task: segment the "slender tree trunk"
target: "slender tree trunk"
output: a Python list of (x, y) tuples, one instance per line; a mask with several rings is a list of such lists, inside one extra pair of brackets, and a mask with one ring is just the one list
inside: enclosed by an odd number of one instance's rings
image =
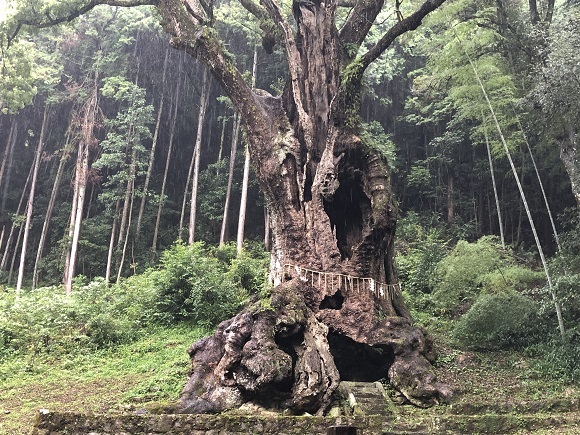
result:
[(492, 105), (485, 88), (482, 82), (474, 63), (472, 61), (467, 52), (465, 52), (480, 88), (483, 94), (495, 124), (510, 165), (514, 177), (529, 221), (545, 273), (555, 309), (562, 341), (566, 341), (566, 337), (560, 303), (557, 298), (551, 279), (547, 263), (544, 256), (543, 249), (540, 243), (534, 223), (523, 188), (504, 136)]
[(18, 235), (16, 241), (16, 242), (10, 264), (8, 276), (7, 280), (7, 284), (10, 285), (12, 282), (12, 280), (14, 269), (15, 264), (18, 252), (18, 248), (20, 244), (24, 230), (24, 223), (20, 223), (18, 227)]
[(63, 173), (65, 164), (68, 160), (70, 156), (70, 135), (63, 149), (59, 164), (53, 185), (50, 198), (45, 217), (35, 260), (33, 274), (32, 291), (38, 286), (39, 272), (39, 267), (42, 256), (45, 243), (48, 234), (48, 230), (52, 217), (53, 212)]
[[(156, 222), (154, 230), (152, 245), (152, 252), (156, 252), (157, 248), (157, 242), (162, 211), (165, 201), (165, 191), (171, 158), (175, 133), (175, 129), (178, 110), (180, 92), (181, 80), (178, 78), (175, 92), (173, 98), (173, 113), (171, 121), (169, 142), (166, 161), (163, 178), (157, 213)], [(180, 72), (181, 70), (181, 63), (180, 65)]]
[(39, 140), (35, 154), (34, 167), (30, 191), (26, 211), (26, 221), (24, 227), (24, 231), (20, 262), (16, 290), (16, 295), (19, 296), (21, 291), (24, 276), (24, 272), (28, 241), (34, 204), (35, 195), (38, 173), (40, 166), (48, 124), (50, 109), (48, 102), (44, 109), (43, 120)]
[[(243, 248), (247, 202), (250, 168), (250, 155), (248, 145), (245, 148), (245, 156), (243, 177), (238, 224), (237, 239), (237, 256), (241, 255)], [(258, 54), (257, 45), (254, 48), (252, 75), (252, 89), (255, 89), (256, 86), (257, 72)]]
[(144, 184), (135, 233), (136, 240), (140, 239), (140, 234), (144, 210), (147, 197), (148, 189), (153, 169), (155, 157), (155, 152), (158, 140), (161, 119), (163, 110), (165, 95), (165, 82), (167, 66), (168, 64), (169, 50), (167, 50), (165, 55), (162, 79), (162, 91), (158, 111), (155, 129), (152, 141), (147, 172)]
[(123, 204), (123, 209), (121, 219), (118, 244), (117, 249), (120, 253), (121, 257), (119, 261), (119, 265), (117, 277), (117, 283), (118, 283), (121, 275), (126, 251), (127, 242), (129, 238), (131, 219), (133, 204), (135, 179), (137, 162), (137, 154), (136, 145), (134, 142), (132, 145), (128, 176)]
[(69, 218), (69, 223), (68, 232), (66, 235), (66, 241), (67, 247), (65, 255), (65, 263), (63, 275), (63, 281), (66, 290), (66, 286), (69, 281), (69, 277), (68, 275), (71, 268), (71, 254), (72, 242), (75, 228), (74, 227), (76, 220), (77, 206), (79, 198), (80, 176), (80, 171), (83, 163), (83, 144), (81, 141), (77, 146), (77, 157), (75, 165), (75, 171), (73, 189), (73, 194), (71, 202), (71, 212)]
[[(503, 226), (503, 222), (501, 212), (501, 208), (497, 189), (495, 176), (492, 157), (490, 144), (488, 139), (487, 130), (484, 129), (485, 140), (488, 159), (490, 169), (490, 173), (492, 181), (492, 185), (494, 194), (496, 208), (501, 242), (503, 247), (505, 248), (505, 239)], [(483, 117), (484, 123), (485, 121), (485, 117)]]
[(568, 137), (560, 142), (560, 158), (568, 175), (571, 185), (572, 192), (576, 200), (577, 205), (580, 209), (580, 172), (577, 161), (577, 137), (575, 128), (571, 123), (568, 127)]
[(250, 156), (249, 151), (246, 145), (245, 152), (245, 157), (242, 187), (239, 215), (238, 223), (237, 240), (236, 246), (237, 248), (237, 255), (239, 256), (243, 251), (244, 234), (246, 214), (249, 179), (250, 167)]
[(222, 127), (220, 139), (220, 143), (218, 155), (217, 162), (221, 162), (223, 153), (223, 148), (225, 136), (225, 131), (227, 122), (227, 118), (223, 116), (222, 123)]
[(188, 242), (190, 246), (194, 243), (195, 233), (195, 227), (197, 207), (197, 201), (199, 173), (200, 169), (201, 149), (206, 108), (207, 110), (210, 87), (209, 75), (207, 71), (204, 71), (202, 89), (200, 99), (200, 106), (199, 110), (197, 131), (193, 157), (194, 163), (191, 198), (189, 222), (189, 235)]
[(64, 288), (68, 297), (72, 292), (72, 283), (75, 273), (80, 235), (84, 206), (89, 167), (89, 156), (91, 147), (97, 143), (95, 136), (95, 130), (98, 126), (99, 118), (98, 95), (98, 72), (95, 72), (93, 86), (88, 97), (81, 110), (82, 115), (80, 137), (78, 146), (74, 188), (71, 210), (68, 247), (66, 255), (64, 278)]
[(133, 184), (131, 187), (130, 205), (129, 210), (128, 221), (127, 226), (128, 230), (127, 231), (127, 235), (124, 240), (122, 249), (121, 256), (120, 264), (118, 270), (116, 284), (118, 285), (121, 277), (126, 254), (127, 247), (129, 238), (129, 231), (131, 224), (133, 208), (134, 196), (134, 175), (132, 179), (133, 180)]
[(547, 3), (546, 11), (545, 24), (550, 25), (552, 21), (553, 17), (555, 2), (555, 0), (548, 0)]
[(3, 154), (2, 161), (0, 164), (0, 187), (2, 186), (2, 182), (4, 177), (4, 174), (9, 156), (12, 152), (16, 140), (17, 132), (17, 121), (15, 117), (12, 117), (11, 127)]
[(264, 206), (264, 221), (265, 225), (264, 238), (264, 246), (265, 250), (269, 252), (271, 248), (270, 223), (269, 214), (267, 207)]
[(235, 113), (233, 123), (232, 140), (231, 145), (228, 178), (223, 216), (221, 229), (219, 246), (223, 246), (226, 242), (228, 221), (229, 211), (233, 181), (235, 163), (235, 159), (237, 151), (237, 145), (240, 131), (241, 119), (239, 115)]
[(537, 0), (529, 0), (529, 8), (530, 20), (532, 24), (534, 24), (538, 23), (540, 19), (538, 11), (537, 2)]
[[(23, 225), (14, 218), (11, 227), (7, 240), (4, 253), (2, 259), (0, 263), (0, 271), (6, 270), (6, 267), (10, 252), (10, 249), (12, 242), (15, 229)], [(21, 211), (29, 184), (31, 180), (34, 167), (34, 161), (30, 168), (25, 185), (21, 194), (20, 200), (16, 210), (15, 217), (16, 218), (20, 215)], [(14, 250), (15, 252), (17, 248), (15, 246)]]
[(447, 224), (452, 225), (454, 221), (454, 217), (455, 213), (454, 208), (454, 197), (453, 199), (454, 191), (454, 176), (450, 173), (448, 174), (447, 193)]
[(2, 198), (0, 206), (0, 216), (4, 215), (10, 184), (13, 165), (14, 151), (15, 145), (17, 140), (18, 130), (18, 123), (15, 119), (13, 124), (14, 128), (13, 134), (10, 137), (11, 140), (8, 143), (7, 155), (4, 156), (7, 157), (7, 162), (8, 163), (4, 164), (4, 157), (3, 162), (2, 173), (5, 167), (6, 176), (0, 177), (0, 183), (2, 183), (3, 190), (2, 193)]
[(76, 206), (76, 210), (74, 214), (75, 219), (72, 227), (73, 229), (71, 242), (68, 269), (66, 276), (66, 280), (64, 284), (66, 295), (69, 296), (72, 294), (72, 281), (75, 275), (76, 263), (77, 262), (78, 250), (85, 198), (89, 163), (89, 154), (88, 145), (79, 146), (79, 152), (82, 152), (81, 161), (81, 165), (78, 169), (78, 179), (74, 182), (78, 183)]
[(522, 125), (519, 119), (516, 115), (519, 127), (527, 147), (528, 152), (530, 156), (541, 191), (544, 202), (548, 215), (551, 224), (552, 230), (556, 243), (558, 250), (561, 250), (559, 238), (554, 219), (551, 210), (544, 187), (530, 144), (528, 140)]
[(114, 254), (115, 240), (116, 233), (117, 231), (118, 215), (120, 207), (120, 200), (117, 200), (113, 218), (110, 240), (107, 259), (105, 281), (107, 287), (109, 286), (112, 268), (113, 258)]

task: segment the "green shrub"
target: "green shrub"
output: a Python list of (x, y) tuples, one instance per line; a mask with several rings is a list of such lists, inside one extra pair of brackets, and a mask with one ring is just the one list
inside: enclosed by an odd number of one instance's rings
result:
[(481, 277), (481, 283), (484, 291), (488, 293), (504, 293), (509, 291), (528, 292), (535, 288), (542, 288), (546, 283), (546, 274), (542, 271), (535, 271), (523, 266), (515, 265), (506, 267), (498, 265), (495, 270), (486, 274)]
[(481, 294), (466, 314), (461, 317), (454, 327), (453, 336), (469, 347), (484, 349), (498, 349), (523, 346), (538, 338), (538, 327), (542, 324), (537, 317), (537, 305), (529, 299), (515, 292), (487, 294)]
[(249, 294), (254, 295), (266, 296), (269, 292), (267, 281), (267, 270), (268, 258), (253, 258), (244, 253), (239, 257), (232, 260), (227, 274), (228, 278), (237, 286)]
[(100, 314), (95, 317), (89, 319), (85, 326), (85, 333), (91, 344), (98, 348), (103, 348), (111, 345), (129, 342), (133, 333), (133, 329), (130, 321), (126, 319), (115, 317), (109, 314)]
[(157, 304), (160, 320), (164, 322), (189, 321), (201, 326), (208, 327), (213, 326), (236, 312), (247, 295), (235, 286), (227, 276), (225, 265), (216, 258), (209, 255), (203, 243), (197, 243), (192, 246), (186, 246), (179, 242), (163, 253), (161, 260), (164, 268), (155, 278), (155, 284), (158, 290), (159, 298)]
[(483, 285), (482, 281), (485, 275), (496, 270), (501, 265), (509, 264), (509, 259), (502, 251), (495, 238), (491, 237), (483, 237), (475, 243), (469, 243), (465, 241), (459, 241), (453, 250), (437, 264), (435, 271), (431, 278), (431, 284), (434, 290), (433, 299), (438, 310), (443, 314), (454, 316), (461, 313), (462, 305), (468, 307), (475, 301)]
[(539, 357), (535, 362), (534, 367), (542, 373), (548, 376), (565, 380), (571, 383), (577, 383), (580, 379), (580, 331), (577, 330), (570, 334), (567, 343), (563, 343), (559, 337), (555, 337), (550, 341), (535, 345), (527, 349), (528, 355)]

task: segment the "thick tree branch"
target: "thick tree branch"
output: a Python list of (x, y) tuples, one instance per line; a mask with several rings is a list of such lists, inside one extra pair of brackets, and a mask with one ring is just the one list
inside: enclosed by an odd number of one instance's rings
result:
[(62, 23), (69, 22), (88, 12), (97, 6), (102, 5), (106, 5), (124, 7), (132, 7), (146, 5), (156, 5), (159, 0), (91, 0), (78, 8), (72, 10), (66, 14), (61, 16), (51, 16), (50, 9), (41, 14), (34, 12), (36, 16), (29, 18), (25, 17), (19, 18), (17, 16), (13, 32), (8, 37), (8, 47), (12, 42), (17, 36), (23, 26), (28, 26), (38, 28), (45, 28), (55, 26)]
[(407, 32), (412, 31), (418, 28), (424, 18), (431, 12), (435, 10), (443, 4), (447, 0), (427, 0), (411, 15), (398, 22), (392, 27), (387, 32), (368, 52), (363, 55), (361, 59), (363, 70), (381, 55), (394, 41), (397, 37)]
[[(376, 17), (381, 10), (384, 4), (384, 0), (363, 0), (356, 3), (347, 20), (340, 32), (340, 38), (344, 46), (348, 48), (350, 46), (356, 49), (361, 45), (374, 22)], [(341, 6), (339, 1), (339, 6)]]
[(301, 68), (302, 62), (300, 54), (297, 47), (293, 30), (285, 18), (279, 6), (275, 0), (261, 0), (262, 5), (266, 8), (272, 20), (278, 24), (282, 31), (284, 36), (284, 43), (286, 50), (293, 97), (300, 120), (305, 129), (304, 134), (306, 140), (309, 141), (312, 139), (312, 122), (309, 116), (306, 112), (301, 93), (300, 84), (304, 82), (303, 72)]
[(239, 0), (240, 4), (255, 17), (259, 20), (259, 26), (263, 33), (262, 36), (262, 44), (265, 50), (268, 54), (272, 54), (274, 45), (278, 42), (281, 37), (275, 22), (271, 19), (270, 15), (266, 9), (253, 1), (254, 0)]
[(240, 4), (249, 12), (257, 18), (261, 20), (269, 17), (267, 10), (262, 7), (256, 3), (252, 0), (239, 0)]
[(245, 81), (231, 57), (226, 51), (215, 30), (201, 22), (194, 22), (191, 15), (183, 6), (181, 0), (158, 0), (158, 9), (162, 18), (161, 23), (164, 28), (172, 37), (171, 42), (174, 47), (186, 51), (206, 66), (230, 98), (243, 118), (251, 146), (255, 152), (262, 152), (257, 148), (271, 141), (271, 132), (269, 127), (268, 116), (249, 85)]

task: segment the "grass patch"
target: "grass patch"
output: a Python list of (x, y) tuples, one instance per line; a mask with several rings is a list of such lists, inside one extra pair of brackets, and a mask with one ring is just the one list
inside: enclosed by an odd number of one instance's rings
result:
[(186, 350), (192, 342), (206, 335), (207, 331), (187, 325), (150, 328), (132, 343), (93, 351), (82, 350), (66, 355), (39, 355), (34, 358), (28, 354), (13, 355), (0, 361), (0, 375), (3, 381), (0, 386), (0, 434), (29, 434), (38, 409), (45, 408), (55, 411), (100, 412), (122, 410), (137, 405), (148, 408), (161, 406), (176, 399), (185, 382), (189, 361)]

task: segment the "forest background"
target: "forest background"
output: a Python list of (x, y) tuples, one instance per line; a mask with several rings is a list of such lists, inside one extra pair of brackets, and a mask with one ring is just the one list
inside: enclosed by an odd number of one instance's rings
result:
[[(228, 99), (197, 62), (181, 52), (171, 49), (152, 9), (99, 7), (64, 26), (22, 33), (10, 44), (2, 31), (0, 89), (0, 267), (0, 379), (7, 380), (20, 371), (43, 370), (41, 362), (86, 349), (103, 349), (137, 340), (161, 325), (193, 325), (206, 332), (252, 299), (267, 298), (268, 229), (263, 200), (251, 170), (238, 117)], [(579, 164), (576, 158), (580, 110), (580, 7), (573, 1), (543, 3), (534, 7), (535, 2), (457, 0), (434, 12), (418, 31), (403, 36), (367, 71), (362, 106), (365, 141), (381, 152), (391, 168), (393, 188), (398, 198), (397, 265), (406, 300), (417, 323), (450, 336), (463, 347), (482, 350), (517, 349), (537, 358), (538, 371), (570, 384), (578, 381), (580, 299)], [(216, 11), (220, 33), (253, 87), (276, 95), (282, 93), (287, 71), (279, 46), (269, 55), (261, 45), (258, 24), (237, 2), (220, 1)], [(377, 20), (387, 28), (398, 18), (394, 5)], [(2, 14), (9, 15), (11, 2), (5, 2)], [(512, 171), (506, 147), (516, 168)], [(525, 192), (524, 204), (517, 181)]]

